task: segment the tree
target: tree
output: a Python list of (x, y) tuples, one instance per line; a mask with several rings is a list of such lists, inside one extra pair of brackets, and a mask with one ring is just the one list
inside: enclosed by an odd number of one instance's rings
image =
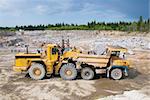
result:
[(137, 26), (137, 30), (140, 31), (142, 31), (142, 26), (143, 20), (142, 16), (140, 16)]

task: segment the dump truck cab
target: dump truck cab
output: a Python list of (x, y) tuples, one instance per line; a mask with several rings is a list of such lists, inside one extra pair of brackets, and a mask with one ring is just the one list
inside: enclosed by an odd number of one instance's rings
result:
[(119, 46), (107, 46), (107, 51), (106, 51), (108, 56), (109, 54), (111, 57), (111, 59), (113, 63), (113, 65), (115, 65), (118, 66), (116, 65), (121, 66), (129, 66), (129, 62), (126, 57), (127, 51), (127, 49)]
[(106, 51), (108, 56), (109, 55), (114, 56), (118, 56), (123, 53), (125, 53), (123, 54), (127, 53), (127, 49), (119, 46), (107, 46)]
[[(128, 76), (129, 61), (128, 61), (126, 57), (127, 51), (127, 49), (119, 46), (107, 46), (107, 55), (108, 55), (112, 56), (110, 58), (110, 65), (107, 69), (107, 77), (112, 77), (114, 79), (119, 79), (119, 76), (116, 75), (119, 74), (117, 75), (122, 74), (122, 78), (124, 76)], [(121, 75), (120, 76), (121, 78)]]

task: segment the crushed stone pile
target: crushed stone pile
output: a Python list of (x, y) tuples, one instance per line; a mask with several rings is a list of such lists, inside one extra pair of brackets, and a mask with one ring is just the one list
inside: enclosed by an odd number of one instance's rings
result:
[[(149, 86), (148, 86), (140, 90), (125, 91), (123, 94), (117, 95), (112, 96), (114, 95), (110, 96), (108, 96), (103, 98), (97, 99), (100, 100), (149, 100), (150, 98), (150, 94), (149, 96), (150, 92), (149, 90), (150, 88)], [(147, 88), (149, 89), (144, 89)]]

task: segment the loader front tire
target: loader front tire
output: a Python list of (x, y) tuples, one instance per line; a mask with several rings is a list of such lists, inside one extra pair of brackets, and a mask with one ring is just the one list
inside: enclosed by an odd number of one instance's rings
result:
[(32, 63), (29, 69), (29, 75), (32, 79), (39, 80), (43, 79), (45, 77), (46, 73), (45, 69), (43, 65), (38, 63)]
[(62, 79), (67, 80), (72, 80), (76, 79), (77, 75), (77, 71), (74, 64), (72, 63), (66, 63), (68, 64), (64, 64), (61, 68), (60, 71), (60, 75)]

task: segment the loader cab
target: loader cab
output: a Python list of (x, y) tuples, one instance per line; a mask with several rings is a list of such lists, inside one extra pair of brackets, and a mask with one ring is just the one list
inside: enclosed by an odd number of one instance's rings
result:
[(47, 47), (47, 52), (46, 50), (47, 54), (47, 59), (55, 62), (56, 61), (58, 60), (58, 50), (57, 45), (53, 44), (48, 44)]

